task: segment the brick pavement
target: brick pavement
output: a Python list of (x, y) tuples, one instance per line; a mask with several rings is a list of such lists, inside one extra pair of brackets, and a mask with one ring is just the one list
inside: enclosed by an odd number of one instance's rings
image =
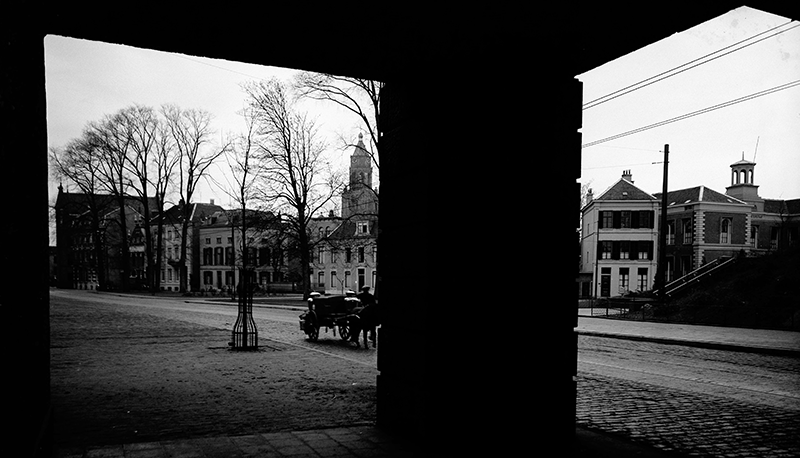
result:
[[(719, 457), (800, 457), (800, 413), (795, 409), (761, 405), (745, 400), (703, 394), (596, 374), (580, 373), (577, 379), (577, 422), (580, 427), (615, 435), (668, 452), (679, 453), (683, 456)], [(580, 334), (669, 343), (756, 353), (774, 354), (792, 358), (800, 357), (800, 333), (779, 331), (633, 322), (608, 319), (580, 317), (578, 330)]]
[(800, 457), (800, 411), (766, 407), (720, 397), (699, 395), (694, 393), (596, 375), (578, 375), (577, 421), (580, 426), (626, 437), (637, 442), (650, 445), (660, 450), (683, 453), (690, 456), (713, 457)]

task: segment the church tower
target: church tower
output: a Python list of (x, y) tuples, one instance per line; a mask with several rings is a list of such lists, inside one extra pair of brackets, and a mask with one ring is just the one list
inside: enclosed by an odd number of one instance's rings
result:
[(350, 159), (349, 183), (342, 194), (342, 217), (347, 218), (357, 215), (372, 216), (376, 216), (378, 211), (377, 204), (377, 191), (373, 190), (372, 185), (372, 158), (366, 150), (363, 141), (363, 135), (359, 133), (359, 139)]

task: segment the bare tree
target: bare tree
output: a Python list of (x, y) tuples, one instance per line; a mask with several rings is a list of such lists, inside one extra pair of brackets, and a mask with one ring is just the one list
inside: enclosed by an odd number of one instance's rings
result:
[[(104, 247), (103, 242), (104, 228), (101, 222), (102, 214), (107, 208), (108, 199), (100, 195), (101, 185), (100, 163), (102, 159), (100, 153), (87, 139), (87, 131), (82, 137), (71, 140), (65, 147), (58, 149), (52, 149), (50, 153), (50, 167), (52, 176), (60, 182), (65, 181), (76, 186), (84, 196), (84, 202), (86, 206), (91, 230), (95, 264), (95, 269), (98, 277), (99, 289), (107, 288), (106, 280)], [(68, 211), (71, 209), (64, 209), (61, 211)]]
[[(351, 112), (359, 118), (363, 129), (367, 132), (370, 146), (368, 150), (374, 165), (379, 171), (380, 141), (380, 96), (385, 83), (367, 79), (312, 72), (300, 72), (294, 80), (294, 86), (302, 97), (331, 102)], [(356, 146), (349, 142), (346, 146)]]
[(154, 255), (154, 244), (150, 222), (151, 218), (151, 195), (158, 183), (153, 181), (158, 175), (153, 168), (158, 164), (157, 159), (159, 142), (160, 122), (153, 108), (135, 105), (122, 110), (118, 114), (119, 121), (125, 125), (129, 136), (129, 157), (125, 165), (130, 177), (129, 187), (133, 190), (142, 205), (143, 227), (145, 243), (145, 258), (147, 285), (151, 292), (156, 292), (156, 275)]
[(303, 290), (306, 297), (310, 292), (310, 264), (312, 243), (309, 231), (312, 217), (340, 192), (341, 186), (323, 156), (325, 146), (319, 139), (316, 125), (306, 114), (298, 111), (286, 85), (275, 79), (267, 81), (252, 82), (244, 86), (260, 140), (259, 145), (263, 168), (264, 198), (280, 209), (285, 208), (292, 233), (296, 235), (299, 249)]
[(127, 290), (130, 276), (130, 263), (129, 240), (126, 211), (127, 211), (126, 201), (131, 180), (128, 170), (129, 155), (133, 137), (130, 131), (130, 127), (122, 111), (112, 115), (107, 115), (101, 121), (89, 123), (88, 134), (88, 139), (102, 155), (99, 170), (105, 190), (115, 198), (119, 217), (114, 219), (118, 227), (120, 247), (119, 252), (120, 281), (122, 291)]
[(233, 228), (235, 220), (239, 220), (241, 250), (238, 257), (240, 261), (240, 280), (245, 287), (250, 283), (244, 279), (250, 275), (249, 270), (251, 266), (250, 252), (254, 247), (250, 246), (248, 232), (252, 227), (259, 224), (259, 219), (254, 216), (253, 210), (258, 210), (258, 202), (264, 202), (259, 198), (263, 164), (259, 159), (258, 146), (255, 140), (255, 125), (251, 109), (245, 108), (242, 113), (245, 124), (245, 131), (228, 141), (229, 147), (225, 156), (232, 181), (220, 187), (237, 205), (238, 218), (230, 215), (229, 220)]
[(152, 182), (154, 187), (155, 199), (156, 222), (155, 247), (155, 264), (151, 270), (154, 270), (154, 290), (159, 292), (161, 278), (158, 271), (163, 262), (163, 254), (164, 214), (167, 196), (170, 191), (174, 174), (174, 170), (178, 163), (180, 157), (175, 151), (174, 144), (169, 127), (162, 121), (159, 125), (154, 161), (154, 178)]
[[(313, 99), (331, 102), (347, 110), (357, 116), (361, 123), (361, 127), (367, 132), (369, 147), (365, 149), (377, 171), (380, 172), (381, 140), (382, 131), (381, 120), (381, 94), (385, 83), (367, 79), (310, 72), (302, 72), (295, 78), (294, 85), (302, 96)], [(371, 198), (377, 202), (379, 197), (376, 189), (369, 187), (361, 187), (359, 192), (368, 192), (372, 194)], [(360, 148), (361, 142), (359, 138), (359, 143), (354, 145), (350, 142), (345, 142), (346, 146)], [(377, 296), (379, 290), (380, 276), (379, 274), (374, 290)], [(353, 216), (378, 216), (376, 215), (358, 214)], [(376, 234), (376, 244), (378, 244), (378, 235)]]
[(228, 145), (211, 146), (211, 115), (207, 111), (195, 109), (181, 109), (175, 106), (166, 105), (161, 109), (164, 116), (178, 156), (177, 162), (181, 213), (181, 245), (179, 261), (180, 279), (180, 292), (185, 293), (188, 289), (188, 272), (186, 264), (188, 258), (187, 254), (189, 234), (189, 228), (194, 194), (200, 181), (205, 176), (207, 169), (227, 150)]

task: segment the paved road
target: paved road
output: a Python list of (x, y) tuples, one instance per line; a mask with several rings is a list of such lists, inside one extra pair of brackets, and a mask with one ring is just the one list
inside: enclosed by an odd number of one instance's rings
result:
[(51, 291), (51, 392), (54, 409), (55, 443), (67, 457), (71, 447), (168, 440), (175, 438), (225, 436), (373, 424), (376, 416), (376, 350), (351, 349), (337, 337), (306, 343), (297, 323), (297, 311), (256, 310), (260, 349), (256, 352), (233, 352), (227, 347), (237, 308), (218, 305), (187, 304), (180, 300), (136, 297), (132, 298), (89, 292)]
[(800, 358), (743, 353), (591, 336), (579, 336), (578, 387), (578, 424), (619, 435), (666, 450), (708, 457), (781, 457), (800, 456), (800, 377)]

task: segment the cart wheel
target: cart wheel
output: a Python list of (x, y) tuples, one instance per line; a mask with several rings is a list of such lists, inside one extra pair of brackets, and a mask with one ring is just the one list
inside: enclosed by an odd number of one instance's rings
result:
[(317, 341), (319, 336), (319, 327), (316, 319), (316, 315), (312, 312), (307, 315), (305, 319), (305, 323), (304, 327), (308, 336), (309, 340)]
[(346, 341), (349, 339), (350, 335), (350, 330), (348, 325), (346, 324), (340, 324), (338, 327), (341, 339)]

